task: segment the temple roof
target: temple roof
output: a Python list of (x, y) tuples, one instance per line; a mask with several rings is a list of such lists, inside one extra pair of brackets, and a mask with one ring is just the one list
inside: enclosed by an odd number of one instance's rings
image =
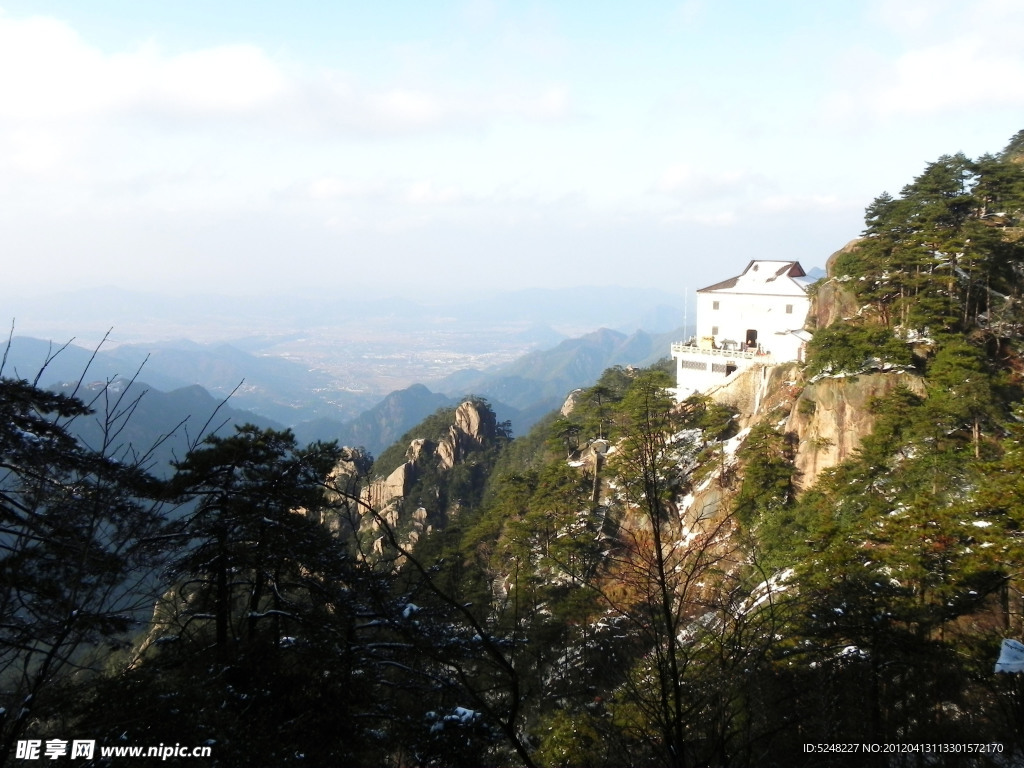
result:
[(714, 292), (799, 295), (806, 292), (809, 282), (805, 280), (806, 274), (798, 261), (752, 260), (740, 275), (698, 290), (697, 293)]

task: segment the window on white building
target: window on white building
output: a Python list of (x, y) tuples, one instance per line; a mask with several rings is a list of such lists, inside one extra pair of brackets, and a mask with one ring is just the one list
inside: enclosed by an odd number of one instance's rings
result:
[(713, 310), (717, 310), (720, 308), (719, 301), (713, 301), (713, 305), (712, 308)]
[(787, 315), (788, 314), (792, 314), (793, 312), (793, 305), (791, 304), (787, 304), (785, 310)]
[(712, 326), (711, 331), (711, 335), (715, 336), (719, 334), (719, 327), (717, 326)]

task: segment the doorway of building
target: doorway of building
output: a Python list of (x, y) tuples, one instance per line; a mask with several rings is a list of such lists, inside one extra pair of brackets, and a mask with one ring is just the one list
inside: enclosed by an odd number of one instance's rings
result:
[(746, 346), (749, 348), (753, 348), (757, 346), (757, 329), (748, 329), (746, 332)]

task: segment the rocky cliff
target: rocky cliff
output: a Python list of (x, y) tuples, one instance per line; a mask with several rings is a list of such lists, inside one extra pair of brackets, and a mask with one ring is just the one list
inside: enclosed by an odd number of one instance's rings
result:
[[(728, 514), (732, 507), (732, 498), (740, 486), (744, 470), (739, 457), (750, 429), (765, 421), (787, 435), (793, 449), (794, 483), (798, 490), (808, 489), (823, 471), (851, 457), (874, 426), (875, 419), (870, 403), (902, 386), (924, 395), (924, 384), (916, 374), (904, 371), (872, 371), (855, 376), (819, 377), (808, 381), (801, 363), (770, 366), (756, 365), (706, 393), (715, 401), (735, 409), (738, 434), (720, 445), (713, 461), (705, 467), (690, 467), (695, 484), (685, 501), (683, 513), (708, 517)], [(467, 400), (454, 409), (444, 409), (404, 436), (404, 453), (379, 462), (379, 473), (362, 486), (361, 508), (375, 510), (380, 518), (361, 513), (356, 530), (381, 551), (383, 522), (397, 532), (402, 543), (410, 546), (434, 529), (444, 527), (484, 485), (503, 435), (492, 410), (481, 400)], [(856, 303), (842, 281), (828, 278), (816, 287), (808, 325), (819, 329), (857, 314)], [(601, 510), (614, 508), (614, 491), (603, 482), (602, 464), (606, 453), (613, 454), (616, 448), (600, 440), (599, 450), (588, 444), (575, 456), (586, 476), (593, 479), (592, 503)], [(581, 393), (571, 393), (562, 408), (562, 415), (570, 414)], [(830, 258), (856, 247), (856, 240)]]
[(738, 374), (726, 384), (707, 392), (714, 400), (737, 409), (740, 427), (745, 430), (768, 417), (784, 431), (793, 435), (796, 449), (795, 465), (797, 485), (801, 488), (810, 487), (821, 472), (840, 463), (853, 455), (863, 439), (874, 429), (874, 417), (870, 405), (873, 400), (887, 395), (902, 386), (920, 395), (925, 394), (923, 379), (905, 371), (875, 372), (843, 377), (820, 377), (811, 382), (805, 381), (800, 365), (756, 366)]
[[(743, 469), (737, 456), (751, 427), (766, 420), (788, 435), (794, 447), (794, 482), (798, 490), (810, 488), (821, 473), (853, 456), (863, 440), (874, 429), (875, 419), (871, 403), (904, 386), (920, 396), (926, 394), (922, 377), (904, 370), (870, 371), (854, 376), (818, 376), (808, 380), (800, 363), (772, 366), (758, 365), (739, 373), (707, 393), (713, 400), (736, 409), (740, 433), (722, 448), (727, 459), (697, 487), (688, 502), (690, 507), (711, 514), (726, 513), (735, 484), (732, 479), (742, 476)], [(819, 330), (836, 322), (856, 316), (859, 311), (851, 291), (831, 275), (832, 265), (838, 256), (855, 248), (859, 241), (855, 240), (828, 259), (829, 277), (817, 285), (808, 319), (808, 329)]]
[(900, 387), (906, 387), (917, 394), (924, 395), (924, 382), (919, 376), (903, 372), (875, 372), (853, 377), (821, 379), (805, 386), (796, 399), (785, 424), (786, 431), (795, 435), (798, 439), (795, 463), (798, 487), (809, 488), (822, 470), (836, 465), (852, 456), (865, 436), (873, 431), (875, 419), (871, 406), (873, 399), (884, 397)]
[[(403, 462), (386, 474), (372, 475), (360, 492), (361, 515), (357, 528), (359, 534), (373, 539), (373, 551), (382, 552), (382, 526), (384, 522), (396, 532), (404, 545), (412, 545), (436, 527), (444, 527), (452, 516), (457, 515), (467, 496), (477, 493), (498, 445), (506, 437), (493, 412), (484, 400), (473, 399), (462, 402), (455, 410), (443, 410), (408, 434), (415, 434), (418, 429), (430, 435), (414, 437), (408, 440)], [(448, 424), (436, 424), (438, 415), (448, 415)], [(368, 514), (373, 509), (380, 517)]]
[(841, 256), (855, 251), (863, 240), (858, 238), (848, 243), (829, 257), (826, 263), (826, 272), (829, 277), (815, 284), (811, 307), (807, 320), (808, 329), (812, 330), (824, 328), (840, 320), (856, 317), (860, 311), (860, 307), (852, 291), (841, 281), (834, 279), (834, 266), (837, 259)]

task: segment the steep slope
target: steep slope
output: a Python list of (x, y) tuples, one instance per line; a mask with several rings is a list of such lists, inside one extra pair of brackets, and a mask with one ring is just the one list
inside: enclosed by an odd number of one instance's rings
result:
[[(391, 393), (378, 404), (343, 425), (337, 425), (337, 429), (330, 439), (337, 439), (342, 445), (359, 446), (375, 455), (392, 445), (401, 435), (438, 409), (454, 404), (450, 397), (431, 391), (420, 383)], [(296, 434), (305, 434), (298, 429)]]
[[(294, 756), (318, 764), (728, 765), (749, 768), (924, 765), (956, 768), (1021, 762), (1020, 681), (992, 671), (1002, 640), (1024, 636), (1024, 476), (1024, 315), (1019, 297), (1024, 295), (1024, 168), (1000, 156), (972, 160), (942, 157), (896, 199), (885, 195), (868, 210), (869, 236), (839, 252), (816, 296), (815, 329), (804, 364), (751, 368), (708, 395), (673, 404), (664, 369), (611, 368), (540, 429), (511, 443), (487, 404), (475, 400), (430, 416), (381, 455), (358, 504), (312, 511), (356, 540), (356, 557), (276, 535), (298, 518), (289, 504), (268, 518), (263, 502), (231, 507), (248, 519), (238, 551), (254, 554), (228, 579), (223, 555), (200, 558), (225, 574), (205, 584), (211, 597), (238, 576), (237, 626), (271, 626), (244, 639), (256, 653), (244, 665), (202, 655), (211, 638), (154, 649), (162, 663), (141, 678), (123, 669), (80, 706), (92, 716), (124, 701), (144, 721), (214, 722), (218, 729), (188, 741), (254, 745), (251, 754), (292, 759), (295, 740), (290, 730), (277, 753), (263, 749), (262, 732), (280, 737), (279, 724), (378, 740), (371, 758)], [(280, 566), (290, 582), (311, 582), (307, 598), (252, 588)], [(210, 618), (209, 603), (195, 598), (178, 626), (193, 629)], [(335, 470), (338, 477), (366, 478), (365, 457), (349, 455)], [(78, 500), (80, 488), (58, 484), (56, 498)], [(285, 472), (268, 471), (260, 478), (272, 489)], [(117, 738), (121, 726), (83, 729)], [(12, 567), (13, 577), (39, 572)]]
[(330, 417), (339, 422), (354, 415), (377, 399), (367, 395), (338, 391), (325, 376), (295, 362), (280, 358), (254, 355), (227, 344), (205, 345), (185, 340), (90, 350), (70, 343), (55, 355), (59, 348), (50, 342), (28, 337), (15, 337), (7, 350), (5, 372), (32, 380), (42, 371), (39, 381), (42, 386), (52, 386), (81, 379), (91, 382), (129, 377), (138, 372), (154, 387), (167, 391), (198, 384), (218, 397), (234, 393), (232, 401), (236, 407), (257, 412), (276, 422), (290, 424), (318, 417)]
[(338, 390), (329, 376), (296, 362), (279, 357), (253, 355), (229, 344), (205, 345), (184, 341), (136, 345), (122, 345), (109, 352), (109, 356), (123, 367), (145, 365), (144, 370), (177, 377), (188, 383), (200, 383), (216, 394), (227, 394), (238, 388), (233, 397), (239, 407), (259, 412), (281, 423), (290, 424), (317, 417), (330, 417), (340, 421), (353, 416), (377, 398)]
[[(377, 459), (369, 473), (368, 480), (360, 491), (361, 504), (355, 514), (362, 519), (355, 525), (357, 536), (371, 543), (362, 545), (361, 550), (382, 553), (387, 546), (380, 525), (387, 524), (406, 546), (414, 545), (422, 535), (444, 528), (466, 507), (474, 508), (479, 502), (494, 462), (509, 439), (507, 424), (499, 423), (488, 403), (480, 399), (467, 399), (454, 408), (442, 408), (408, 432)], [(352, 475), (358, 468), (346, 460), (334, 472), (341, 476)], [(366, 514), (371, 508), (377, 515)]]
[(544, 414), (559, 407), (568, 391), (594, 383), (606, 368), (618, 365), (648, 365), (666, 356), (671, 342), (682, 337), (683, 329), (652, 335), (641, 330), (629, 335), (605, 328), (577, 338), (564, 341), (553, 349), (530, 353), (491, 374), (480, 374), (474, 379), (463, 372), (440, 383), (437, 388), (450, 393), (452, 386), (458, 386), (460, 392), (470, 391), (526, 412), (515, 422), (517, 432), (524, 433)]
[[(877, 399), (886, 397), (901, 387), (923, 396), (925, 392), (924, 380), (919, 375), (905, 371), (875, 371), (852, 377), (824, 377), (808, 382), (800, 365), (756, 366), (731, 377), (729, 382), (711, 390), (706, 394), (713, 400), (736, 410), (739, 424), (746, 431), (768, 419), (791, 437), (794, 445), (794, 468), (796, 484), (801, 489), (810, 488), (821, 472), (854, 456), (863, 439), (872, 433), (876, 418), (872, 406)], [(742, 448), (742, 438), (734, 448)]]
[[(170, 461), (182, 459), (198, 438), (214, 434), (229, 435), (235, 425), (252, 424), (261, 428), (285, 429), (280, 424), (217, 399), (200, 386), (195, 385), (164, 392), (143, 383), (117, 379), (111, 382), (93, 382), (78, 388), (78, 396), (97, 412), (94, 416), (76, 420), (70, 425), (72, 433), (91, 449), (100, 449), (105, 441), (109, 441), (107, 453), (117, 456), (146, 457), (144, 464), (157, 476), (171, 473)], [(69, 395), (76, 389), (75, 384), (53, 388)]]

